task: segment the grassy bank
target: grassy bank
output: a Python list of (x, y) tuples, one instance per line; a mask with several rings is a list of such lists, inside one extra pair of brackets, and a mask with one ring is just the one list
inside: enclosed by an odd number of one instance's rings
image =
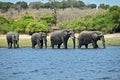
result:
[[(105, 38), (106, 42), (106, 46), (120, 46), (120, 37), (116, 37), (112, 38)], [(19, 43), (20, 47), (31, 47), (31, 43), (30, 39), (20, 39)], [(6, 39), (0, 39), (0, 48), (4, 48), (2, 47), (7, 48), (7, 43)], [(68, 46), (72, 46), (72, 41), (73, 40), (69, 39)], [(50, 40), (48, 40), (48, 47), (50, 47)], [(102, 45), (100, 40), (99, 42), (98, 40), (98, 45)], [(76, 39), (76, 43), (77, 45), (77, 41)]]

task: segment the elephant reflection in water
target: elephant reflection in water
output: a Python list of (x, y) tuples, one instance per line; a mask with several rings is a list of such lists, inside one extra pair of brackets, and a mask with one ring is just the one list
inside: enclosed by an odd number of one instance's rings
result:
[(67, 49), (67, 47), (68, 49), (67, 44), (69, 37), (71, 37), (73, 41), (73, 48), (75, 48), (75, 39), (74, 32), (71, 30), (67, 29), (63, 29), (63, 30), (54, 31), (51, 35), (50, 37), (51, 43), (52, 48), (54, 48), (54, 44), (55, 46), (56, 44), (59, 49), (62, 43), (64, 44), (64, 48)]
[(40, 33), (36, 33), (32, 34), (31, 38), (32, 48), (36, 48), (35, 47), (37, 44), (39, 48), (43, 48), (43, 42), (45, 44), (45, 48), (47, 48), (47, 34), (43, 32), (38, 32)]
[(97, 41), (100, 40), (101, 40), (104, 48), (105, 48), (105, 41), (103, 33), (100, 31), (84, 31), (80, 33), (78, 37), (78, 48), (81, 48), (82, 45), (85, 45), (86, 48), (88, 48), (88, 44), (91, 43), (92, 43), (93, 47), (94, 48), (98, 48)]

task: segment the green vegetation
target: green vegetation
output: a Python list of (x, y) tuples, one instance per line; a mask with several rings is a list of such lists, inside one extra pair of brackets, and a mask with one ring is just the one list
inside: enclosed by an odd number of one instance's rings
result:
[[(109, 33), (120, 32), (120, 16), (119, 11), (120, 13), (120, 7), (118, 6), (112, 6), (108, 11), (102, 14), (100, 14), (93, 16), (86, 16), (78, 18), (76, 18), (67, 22), (63, 21), (65, 22), (60, 22), (58, 23), (60, 27), (61, 29), (66, 28), (71, 29), (77, 32), (79, 32), (85, 30), (96, 30), (103, 31), (105, 33)], [(30, 15), (26, 13), (26, 14), (21, 16), (20, 19), (15, 20), (13, 19), (8, 19), (4, 17), (0, 16), (0, 33), (5, 33), (9, 31), (15, 31), (21, 33), (27, 33), (31, 34), (32, 33), (41, 31), (48, 32), (51, 25), (56, 24), (57, 22), (56, 14), (52, 13), (48, 15), (46, 14), (41, 14), (39, 18), (37, 19), (35, 19)]]
[(11, 19), (7, 19), (3, 17), (0, 16), (0, 33), (5, 33), (11, 31), (13, 31), (21, 33), (29, 33), (30, 34), (36, 32), (45, 31), (43, 32), (48, 32), (49, 28), (49, 26), (56, 23), (56, 19), (54, 14), (47, 15), (45, 14), (41, 15), (39, 19), (37, 20), (36, 20), (31, 16), (28, 14), (24, 14), (26, 15), (22, 15), (20, 19), (16, 20)]
[(57, 22), (57, 18), (55, 13), (52, 13), (48, 15), (46, 14), (42, 14), (36, 19), (32, 18), (34, 17), (32, 16), (27, 13), (23, 15), (18, 19), (8, 19), (4, 17), (0, 16), (0, 33), (5, 33), (9, 31), (15, 31), (21, 33), (27, 33), (32, 34), (30, 33), (38, 32), (42, 31), (47, 32), (51, 29), (50, 28), (52, 25), (57, 23), (58, 25), (61, 29), (66, 28), (74, 30), (75, 32), (79, 32), (85, 30), (94, 30), (92, 31), (96, 30), (103, 31), (105, 33), (111, 33), (120, 32), (120, 16), (119, 11), (120, 13), (120, 7), (118, 6), (113, 6), (109, 8), (109, 10), (101, 14), (95, 15), (96, 16), (88, 15), (83, 17), (72, 19), (74, 20), (70, 20), (66, 22), (65, 21), (63, 22), (61, 21)]
[(92, 4), (86, 5), (83, 1), (73, 0), (67, 0), (57, 1), (57, 0), (53, 2), (52, 0), (47, 1), (49, 2), (44, 3), (40, 1), (34, 2), (30, 2), (29, 6), (27, 3), (28, 2), (23, 1), (19, 1), (15, 3), (5, 2), (0, 2), (0, 10), (1, 8), (2, 12), (5, 12), (9, 10), (7, 9), (13, 8), (19, 11), (18, 12), (22, 11), (21, 10), (21, 9), (25, 9), (29, 8), (33, 9), (37, 9), (37, 10), (41, 8), (50, 8), (54, 9), (55, 7), (60, 9), (71, 8), (78, 8), (83, 9), (87, 7), (90, 8), (96, 8), (97, 7), (96, 4)]
[(63, 28), (67, 28), (71, 29), (75, 31), (92, 30), (94, 31), (95, 30), (104, 31), (102, 32), (109, 33), (120, 32), (120, 7), (118, 6), (114, 6), (112, 7), (106, 12), (105, 13), (94, 16), (86, 16), (81, 18), (77, 18), (73, 20), (68, 22), (64, 22), (60, 23), (60, 27)]

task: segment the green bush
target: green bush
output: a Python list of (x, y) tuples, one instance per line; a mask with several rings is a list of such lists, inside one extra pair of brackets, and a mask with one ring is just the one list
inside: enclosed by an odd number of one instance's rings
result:
[(0, 17), (0, 33), (8, 33), (6, 32), (11, 31), (11, 24), (15, 22), (14, 21), (13, 19), (7, 19), (1, 16)]
[(15, 31), (21, 33), (26, 33), (26, 27), (27, 27), (29, 23), (34, 21), (34, 18), (32, 16), (28, 15), (23, 15), (20, 19), (15, 21), (12, 25), (12, 31)]
[(56, 24), (56, 19), (57, 21), (56, 15), (53, 13), (49, 14), (51, 15), (42, 14), (39, 19), (38, 21), (43, 21), (47, 22), (48, 25)]
[(97, 30), (102, 31), (106, 33), (120, 32), (120, 7), (118, 6), (114, 6), (112, 7), (106, 12), (105, 13), (94, 16), (87, 16), (80, 18), (75, 19), (68, 22), (64, 22), (59, 24), (60, 28), (66, 28), (71, 29), (75, 31), (91, 30)]
[(34, 21), (34, 22), (29, 23), (29, 24), (26, 29), (26, 32), (30, 34), (37, 32), (46, 32), (50, 29), (49, 28), (46, 22), (41, 21), (39, 22)]

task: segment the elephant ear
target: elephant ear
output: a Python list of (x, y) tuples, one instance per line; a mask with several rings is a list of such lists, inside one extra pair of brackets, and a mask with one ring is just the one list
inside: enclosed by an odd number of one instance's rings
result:
[(97, 35), (99, 34), (94, 33), (93, 32), (92, 37), (93, 40), (97, 40), (99, 36)]
[(65, 38), (68, 34), (68, 33), (69, 32), (65, 31), (63, 33)]
[(98, 39), (100, 40), (103, 36), (104, 38), (103, 34), (99, 34), (101, 35), (98, 35)]

